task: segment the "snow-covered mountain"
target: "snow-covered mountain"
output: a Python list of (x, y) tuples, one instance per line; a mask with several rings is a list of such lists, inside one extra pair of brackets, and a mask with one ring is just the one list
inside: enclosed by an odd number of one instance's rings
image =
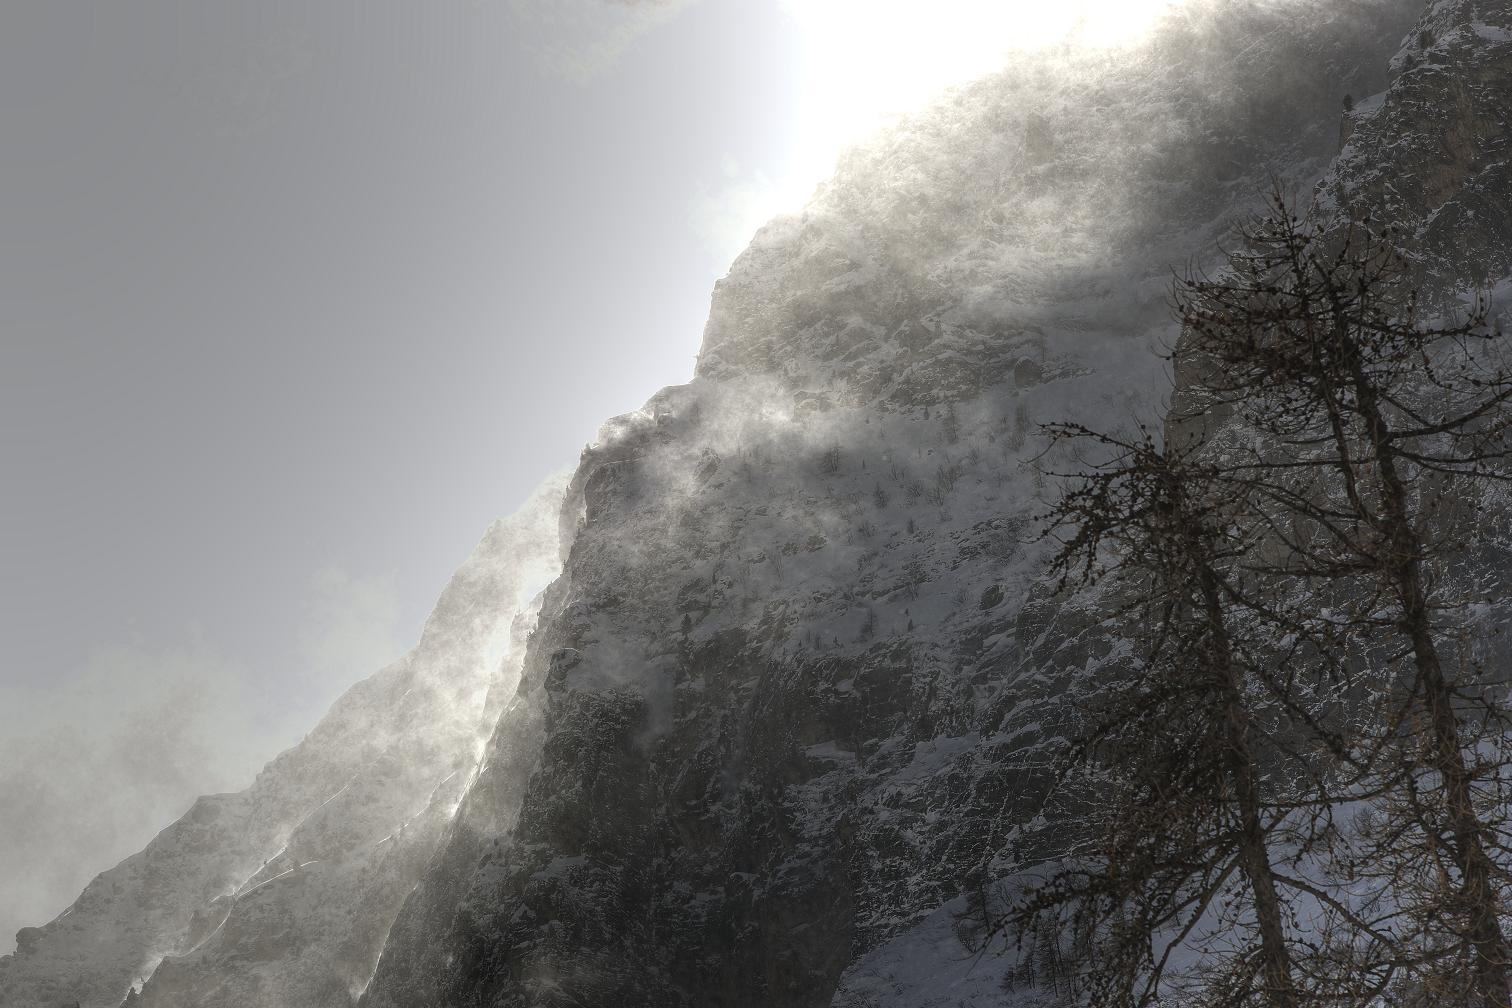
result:
[[(1472, 281), (1495, 287), (1512, 269), (1507, 109), (1512, 108), (1512, 10), (1480, 0), (1247, 0), (1177, 9), (1147, 43), (1112, 53), (1043, 53), (965, 88), (850, 155), (803, 213), (768, 225), (716, 289), (696, 378), (606, 425), (565, 488), (560, 525), (534, 518), (495, 528), (443, 599), (415, 654), (352, 691), (313, 734), (241, 795), (209, 798), (140, 855), (100, 877), (73, 908), (0, 964), (0, 1005), (114, 1004), (141, 978), (143, 1005), (413, 1008), (486, 1005), (908, 1006), (1004, 1004), (1000, 970), (967, 954), (955, 925), (967, 892), (994, 877), (1006, 836), (1037, 813), (1044, 759), (1068, 692), (1092, 688), (1108, 642), (1083, 630), (1097, 614), (1065, 609), (1043, 586), (1031, 519), (1051, 491), (1022, 464), (1042, 450), (1033, 422), (1068, 417), (1103, 426), (1156, 417), (1169, 386), (1159, 352), (1178, 338), (1166, 304), (1172, 270), (1213, 262), (1228, 226), (1277, 179), (1340, 213), (1387, 214), (1406, 225), (1427, 290), (1443, 299)], [(530, 610), (527, 582), (560, 559), (560, 574)]]

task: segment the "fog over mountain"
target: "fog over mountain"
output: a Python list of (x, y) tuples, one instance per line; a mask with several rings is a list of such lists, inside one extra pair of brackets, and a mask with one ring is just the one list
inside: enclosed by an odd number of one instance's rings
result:
[[(549, 293), (563, 313), (511, 319), (523, 335), (486, 350), (477, 324), (443, 393), (394, 410), (397, 431), (438, 400), (518, 399), (541, 444), (501, 460), (478, 429), (505, 415), (479, 406), (396, 442), (395, 451), (435, 454), (416, 499), (484, 485), (523, 506), (489, 524), (404, 652), (417, 585), (297, 541), (309, 570), (283, 652), (235, 652), (219, 630), (98, 649), (78, 675), (7, 680), (0, 746), (0, 891), (31, 914), (0, 967), (0, 1008), (655, 1005), (907, 1007), (1075, 1004), (1077, 973), (980, 926), (994, 897), (1061, 857), (1089, 826), (1056, 789), (1086, 711), (1139, 667), (1140, 628), (1123, 625), (1115, 598), (1057, 585), (1037, 528), (1088, 459), (1053, 446), (1040, 424), (1062, 420), (1112, 432), (1171, 431), (1258, 444), (1237, 413), (1218, 409), (1199, 362), (1169, 355), (1189, 337), (1171, 309), (1173, 276), (1223, 276), (1236, 225), (1276, 189), (1313, 208), (1323, 241), (1370, 221), (1390, 227), (1423, 318), (1453, 316), (1482, 296), (1490, 333), (1512, 312), (1512, 7), (1483, 0), (1208, 0), (1126, 7), (1116, 33), (1098, 5), (1071, 5), (1062, 23), (959, 13), (966, 80), (951, 80), (941, 45), (905, 3), (866, 11), (840, 1), (785, 4), (784, 25), (808, 24), (807, 80), (823, 98), (778, 165), (723, 151), (704, 177), (679, 176), (679, 243), (657, 245), (655, 218), (604, 256), (586, 210), (541, 249), (508, 253), (527, 276), (533, 257), (568, 264)], [(512, 43), (511, 87), (558, 79), (583, 101), (609, 101), (626, 62), (700, 41), (730, 11), (712, 0), (581, 0), (548, 7), (519, 1), (495, 11)], [(1476, 602), (1462, 649), (1495, 666), (1512, 553), (1494, 466), (1463, 483), (1434, 483), (1426, 462), (1411, 492), (1435, 503), (1424, 531), (1464, 540), (1433, 590)], [(858, 133), (813, 193), (763, 224), (714, 286), (691, 379), (656, 329), (678, 318), (637, 291), (660, 247), (683, 250), (656, 266), (705, 281), (721, 238), (781, 203), (815, 160), (814, 126)], [(883, 110), (850, 105), (836, 79), (908, 62), (917, 35), (917, 79), (933, 96), (876, 127)], [(349, 497), (330, 488), (353, 477), (330, 444), (310, 455), (308, 507), (362, 510), (358, 497), (399, 491), (376, 476)], [(405, 401), (400, 371), (457, 347), (380, 325), (397, 349), (372, 376), (372, 396)], [(591, 125), (624, 145), (529, 133), (571, 155), (491, 154), (560, 166), (628, 151), (633, 131), (606, 112)], [(651, 197), (637, 176), (609, 184), (585, 168), (561, 184), (600, 212)], [(1368, 1004), (1423, 1004), (1441, 975), (1401, 964)], [(545, 345), (561, 318), (608, 334), (514, 360), (511, 347)], [(664, 382), (638, 409), (605, 393), (630, 357), (634, 379)], [(719, 136), (747, 109), (723, 94), (698, 108)], [(330, 278), (354, 297), (389, 274), (380, 263)], [(252, 121), (282, 100), (274, 89), (232, 89)], [(831, 37), (868, 38), (893, 48), (845, 63)], [(300, 656), (278, 677), (241, 666), (252, 653)], [(449, 39), (469, 60), (469, 85), (487, 85), (489, 62), (464, 39)], [(83, 890), (59, 916), (37, 908), (73, 876)], [(1173, 941), (1197, 984), (1211, 948)], [(336, 698), (324, 715), (299, 677), (320, 674)], [(308, 351), (311, 386), (347, 368)], [(321, 64), (293, 41), (290, 75)], [(485, 285), (427, 288), (428, 305)], [(572, 428), (602, 398), (597, 431)], [(447, 261), (463, 272), (473, 248), (455, 245)], [(192, 352), (165, 342), (151, 360)]]

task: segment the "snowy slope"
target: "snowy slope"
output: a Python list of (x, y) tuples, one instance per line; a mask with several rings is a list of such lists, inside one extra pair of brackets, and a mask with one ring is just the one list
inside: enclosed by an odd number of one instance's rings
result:
[(301, 743), (272, 761), (244, 792), (204, 797), (141, 852), (98, 876), (68, 910), (40, 930), (28, 932), (18, 954), (0, 959), (0, 1004), (7, 1008), (45, 1008), (78, 1002), (85, 1008), (112, 1008), (147, 977), (151, 1004), (280, 1008), (348, 1003), (368, 981), (389, 924), (437, 845), (443, 828), (472, 777), (483, 742), (518, 675), (526, 608), (557, 568), (556, 527), (562, 480), (550, 482), (516, 516), (496, 523), (452, 579), (429, 619), (419, 645), (403, 659), (350, 689)]

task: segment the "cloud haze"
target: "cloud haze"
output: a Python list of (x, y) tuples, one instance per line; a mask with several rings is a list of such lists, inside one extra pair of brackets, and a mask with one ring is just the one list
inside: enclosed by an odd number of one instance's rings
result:
[(745, 170), (733, 157), (726, 156), (722, 166), (722, 177), (714, 185), (702, 184), (690, 201), (688, 215), (690, 225), (704, 243), (715, 265), (721, 269), (727, 267), (746, 246), (757, 229), (778, 213), (791, 210), (801, 202), (793, 193), (784, 190), (784, 186), (758, 169)]
[(510, 0), (510, 11), (517, 30), (531, 38), (530, 48), (542, 69), (577, 83), (588, 83), (613, 68), (639, 38), (698, 0)]
[(301, 651), (307, 671), (317, 680), (341, 688), (371, 674), (398, 656), (403, 649), (397, 635), (397, 578), (394, 573), (369, 577), (356, 577), (338, 567), (328, 566), (313, 574), (305, 608), (306, 623), (300, 634)]
[(59, 913), (93, 876), (143, 846), (158, 830), (182, 814), (200, 791), (223, 791), (245, 786), (268, 753), (258, 753), (256, 739), (243, 716), (250, 706), (242, 684), (248, 679), (222, 656), (201, 643), (159, 650), (135, 644), (99, 650), (74, 680), (31, 690), (11, 686), (0, 692), (0, 707), (9, 721), (0, 738), (0, 871), (6, 878), (6, 898), (0, 902), (0, 951), (9, 951), (18, 927), (43, 923)]
[(190, 630), (182, 634), (187, 643), (158, 648), (139, 642), (98, 649), (78, 673), (62, 682), (0, 685), (0, 848), (0, 877), (5, 881), (5, 899), (0, 900), (0, 954), (9, 951), (17, 928), (43, 923), (62, 911), (92, 877), (143, 847), (162, 828), (183, 814), (199, 794), (242, 789), (277, 751), (299, 740), (341, 690), (398, 657), (394, 576), (359, 577), (330, 566), (312, 576), (300, 638), (303, 665), (298, 696), (282, 696), (270, 676), (232, 661)]

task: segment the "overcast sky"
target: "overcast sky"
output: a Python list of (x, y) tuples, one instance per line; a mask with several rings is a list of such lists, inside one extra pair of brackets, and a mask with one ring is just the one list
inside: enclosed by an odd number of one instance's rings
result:
[(459, 0), (455, 3), (159, 0), (85, 3), (9, 0), (0, 7), (0, 810), (0, 951), (17, 923), (46, 920), (94, 873), (138, 847), (201, 791), (243, 787), (259, 764), (298, 738), (341, 690), (407, 649), (445, 581), (494, 517), (512, 510), (546, 474), (572, 464), (601, 421), (690, 376), (712, 285), (767, 212), (800, 204), (845, 136), (1000, 57), (1010, 6), (962, 0)]

